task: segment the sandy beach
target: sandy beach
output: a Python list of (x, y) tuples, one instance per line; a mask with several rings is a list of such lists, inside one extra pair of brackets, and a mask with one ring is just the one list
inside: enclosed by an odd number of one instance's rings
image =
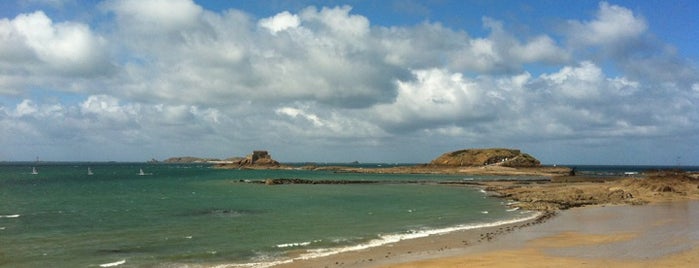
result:
[(384, 267), (575, 267), (693, 267), (699, 259), (699, 201), (679, 201), (675, 202), (642, 206), (615, 206), (571, 209), (542, 224), (504, 235), (485, 245), (475, 246), (484, 249), (466, 249), (460, 256), (441, 256), (424, 260), (398, 264), (378, 265)]
[(559, 212), (556, 216), (535, 225), (533, 221), (483, 229), (463, 231), (437, 236), (404, 241), (366, 250), (344, 253), (323, 258), (299, 261), (277, 267), (533, 267), (581, 267), (692, 267), (699, 259), (699, 201), (677, 201), (639, 206), (628, 205), (576, 208)]
[[(564, 204), (565, 210), (553, 209), (551, 205), (539, 206), (552, 213), (539, 219), (500, 226), (455, 232), (404, 241), (358, 251), (348, 252), (321, 258), (297, 261), (277, 267), (565, 267), (693, 267), (699, 259), (699, 192), (696, 179), (672, 175), (632, 181), (628, 180), (616, 180), (603, 182), (551, 183), (540, 185), (517, 185), (513, 183), (495, 183), (489, 187), (498, 191), (504, 197), (517, 199), (532, 204)], [(540, 194), (549, 192), (552, 200), (539, 200)], [(604, 199), (599, 196), (615, 196), (621, 191), (621, 198)], [(676, 180), (669, 184), (673, 191), (668, 191), (664, 184)], [(658, 186), (653, 182), (660, 182), (662, 186)]]

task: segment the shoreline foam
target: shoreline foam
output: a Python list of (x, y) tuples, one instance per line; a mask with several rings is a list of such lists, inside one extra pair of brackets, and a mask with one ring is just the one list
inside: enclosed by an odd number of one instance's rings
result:
[[(236, 264), (225, 264), (214, 266), (218, 268), (231, 267), (270, 267), (283, 265), (301, 261), (305, 261), (327, 257), (350, 252), (355, 252), (384, 246), (400, 242), (428, 237), (445, 235), (456, 232), (491, 228), (533, 221), (541, 218), (546, 213), (540, 212), (532, 212), (526, 217), (522, 217), (485, 223), (463, 224), (450, 227), (415, 231), (407, 233), (382, 235), (379, 238), (370, 240), (368, 242), (341, 247), (313, 249), (308, 250), (295, 257), (283, 260), (279, 260), (266, 262), (259, 262)], [(306, 242), (294, 243), (283, 244), (284, 247), (289, 247), (297, 245), (305, 244)]]

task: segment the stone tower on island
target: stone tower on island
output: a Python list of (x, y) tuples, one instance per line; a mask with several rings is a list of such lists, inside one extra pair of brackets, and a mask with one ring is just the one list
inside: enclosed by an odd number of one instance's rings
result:
[(256, 150), (251, 154), (247, 155), (244, 159), (239, 162), (239, 166), (279, 166), (279, 162), (275, 161), (271, 156), (266, 150)]

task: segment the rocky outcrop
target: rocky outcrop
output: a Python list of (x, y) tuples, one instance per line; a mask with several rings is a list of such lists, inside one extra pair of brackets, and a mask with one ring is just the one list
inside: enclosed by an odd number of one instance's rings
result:
[(635, 178), (615, 177), (609, 177), (604, 179), (579, 177), (573, 182), (554, 180), (550, 183), (508, 182), (483, 182), (485, 190), (495, 193), (500, 197), (519, 202), (515, 205), (524, 209), (535, 210), (555, 210), (592, 205), (617, 204), (644, 204), (650, 202), (662, 202), (691, 199), (699, 199), (699, 173), (676, 171), (668, 172), (660, 172), (646, 173), (644, 177)]
[(267, 151), (261, 150), (254, 151), (254, 152), (246, 157), (246, 158), (239, 161), (239, 166), (279, 166), (279, 162), (275, 161)]
[(245, 168), (250, 168), (254, 169), (258, 168), (262, 169), (269, 168), (278, 168), (282, 166), (278, 161), (274, 160), (268, 152), (263, 150), (257, 150), (243, 158), (230, 158), (224, 163), (220, 163), (214, 167), (221, 168), (229, 169), (236, 168), (234, 169)]
[(496, 191), (502, 193), (501, 197), (511, 199), (520, 202), (517, 206), (529, 210), (555, 210), (592, 205), (603, 204), (620, 204), (632, 201), (634, 195), (626, 189), (619, 188), (599, 187), (595, 187), (568, 185), (558, 185), (550, 187), (541, 187), (535, 188), (525, 187), (514, 187), (507, 189), (487, 188), (486, 190)]
[(530, 155), (515, 149), (493, 148), (487, 149), (470, 149), (462, 150), (446, 153), (431, 161), (430, 165), (437, 166), (486, 166), (493, 165), (509, 167), (537, 167), (541, 165), (540, 161)]

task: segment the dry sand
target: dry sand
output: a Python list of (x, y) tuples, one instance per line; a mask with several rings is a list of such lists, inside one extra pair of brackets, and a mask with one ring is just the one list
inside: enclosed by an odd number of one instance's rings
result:
[(624, 206), (581, 208), (561, 212), (560, 215), (545, 223), (503, 236), (489, 246), (493, 250), (477, 253), (467, 252), (460, 256), (438, 258), (399, 264), (388, 265), (385, 267), (582, 267), (696, 267), (699, 256), (699, 201), (679, 201), (645, 206)]

